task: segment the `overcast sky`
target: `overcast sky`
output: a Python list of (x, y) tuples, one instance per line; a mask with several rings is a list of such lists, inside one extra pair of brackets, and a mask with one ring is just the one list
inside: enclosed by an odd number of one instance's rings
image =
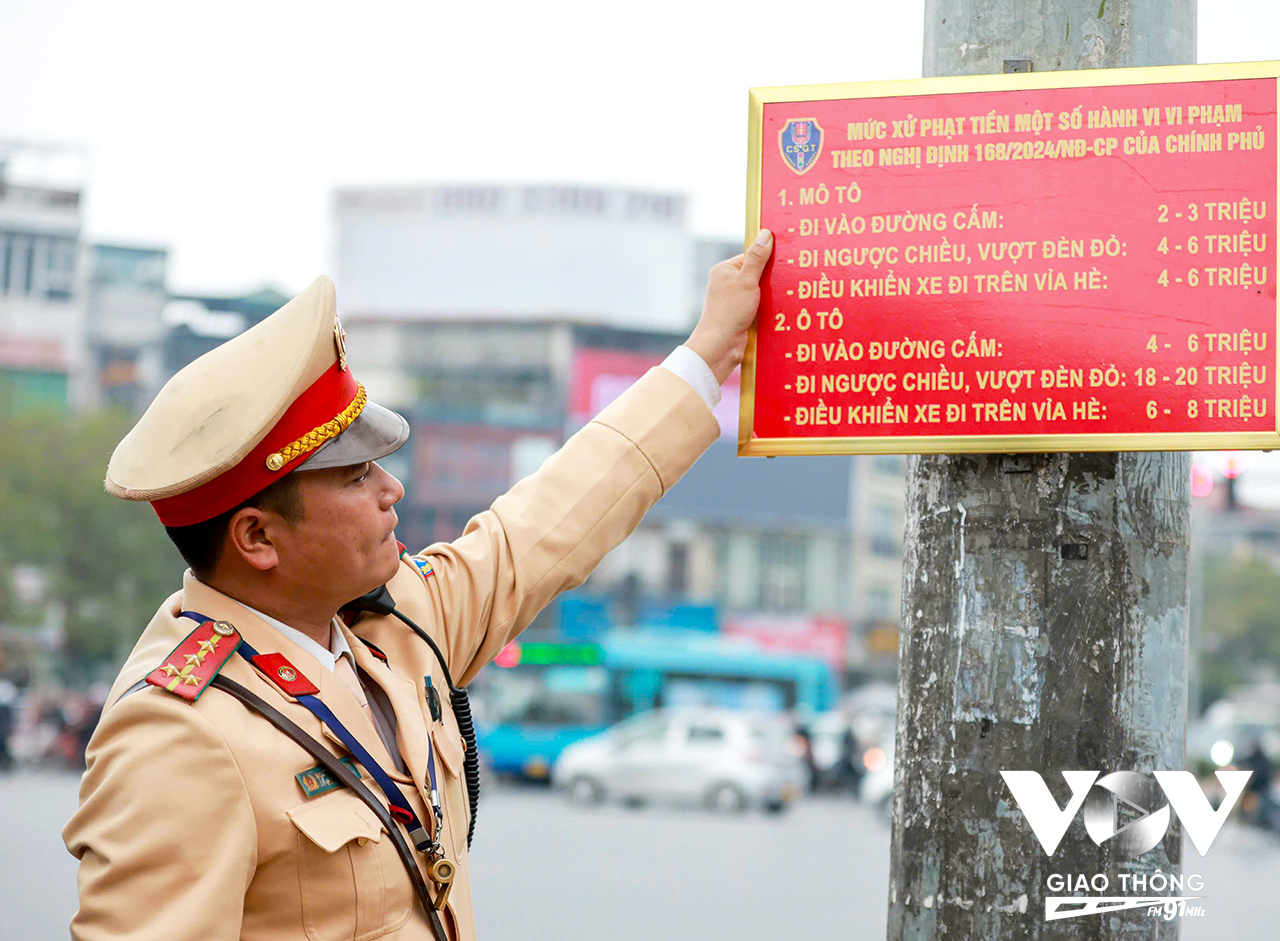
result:
[[(172, 289), (236, 292), (270, 283), (292, 293), (329, 268), (329, 194), (335, 185), (418, 182), (587, 182), (680, 191), (692, 196), (692, 226), (701, 235), (737, 238), (743, 230), (747, 89), (753, 86), (919, 77), (924, 0), (702, 3), (697, 0), (650, 0), (642, 4), (569, 3), (301, 2), (226, 0), (210, 5), (161, 0), (0, 0), (0, 139), (79, 146), (89, 239), (168, 247)], [(1207, 0), (1199, 4), (1199, 62), (1280, 59), (1280, 0)], [(1280, 460), (1250, 459), (1252, 484), (1271, 476), (1280, 502)]]
[[(568, 3), (286, 3), (275, 0), (223, 0), (213, 5), (154, 0), (0, 0), (0, 138), (84, 146), (89, 238), (168, 246), (175, 290), (239, 291), (270, 282), (292, 292), (329, 267), (328, 195), (334, 185), (388, 182), (589, 182), (682, 191), (692, 195), (693, 228), (701, 235), (737, 237), (743, 227), (747, 89), (752, 86), (919, 77), (924, 0), (700, 3), (696, 0), (651, 0), (642, 4)], [(1215, 0), (1200, 3), (1200, 62), (1280, 58), (1280, 4), (1273, 0)]]

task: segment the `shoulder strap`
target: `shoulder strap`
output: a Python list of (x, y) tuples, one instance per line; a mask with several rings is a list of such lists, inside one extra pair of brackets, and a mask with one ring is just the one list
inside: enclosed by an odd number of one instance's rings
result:
[(409, 845), (389, 812), (365, 785), (335, 756), (320, 743), (276, 709), (248, 689), (220, 673), (209, 684), (224, 691), (264, 717), (320, 762), (336, 780), (341, 781), (372, 810), (390, 837), (411, 881), (414, 891), (430, 921), (437, 941), (449, 941), (448, 937)]
[(241, 640), (238, 631), (228, 622), (184, 612), (181, 616), (193, 616), (198, 625), (170, 654), (165, 661), (145, 678), (145, 682), (163, 689), (188, 701), (194, 703), (233, 654)]

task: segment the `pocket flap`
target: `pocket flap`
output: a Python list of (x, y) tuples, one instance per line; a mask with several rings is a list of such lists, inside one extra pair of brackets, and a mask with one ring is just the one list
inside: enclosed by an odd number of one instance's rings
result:
[(313, 804), (305, 804), (287, 811), (287, 815), (297, 828), (318, 847), (327, 853), (333, 853), (346, 844), (357, 839), (380, 841), (383, 830), (377, 818), (370, 809), (358, 800), (347, 799), (333, 802), (322, 800)]
[(438, 726), (432, 730), (432, 740), (437, 756), (437, 760), (443, 764), (450, 774), (457, 778), (461, 779), (463, 775), (463, 761), (465, 750), (461, 737), (444, 726)]

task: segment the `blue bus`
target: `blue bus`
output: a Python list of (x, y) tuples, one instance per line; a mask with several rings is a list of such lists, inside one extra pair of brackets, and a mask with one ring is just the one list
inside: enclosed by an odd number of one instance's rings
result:
[(662, 706), (706, 705), (755, 711), (825, 712), (835, 706), (840, 690), (833, 668), (817, 657), (769, 652), (719, 636), (686, 631), (640, 630), (609, 633), (600, 643), (514, 642), (472, 684), (481, 756), (495, 772), (545, 780), (556, 757), (569, 744), (599, 732), (636, 713)]

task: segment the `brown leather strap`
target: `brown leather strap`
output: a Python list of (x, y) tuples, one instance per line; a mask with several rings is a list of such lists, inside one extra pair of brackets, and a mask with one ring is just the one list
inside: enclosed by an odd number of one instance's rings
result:
[(210, 684), (223, 690), (268, 720), (319, 761), (335, 779), (341, 781), (373, 811), (388, 834), (406, 870), (414, 890), (430, 921), (437, 941), (450, 941), (432, 900), (411, 848), (389, 811), (357, 777), (318, 741), (261, 698), (233, 680), (219, 673)]

